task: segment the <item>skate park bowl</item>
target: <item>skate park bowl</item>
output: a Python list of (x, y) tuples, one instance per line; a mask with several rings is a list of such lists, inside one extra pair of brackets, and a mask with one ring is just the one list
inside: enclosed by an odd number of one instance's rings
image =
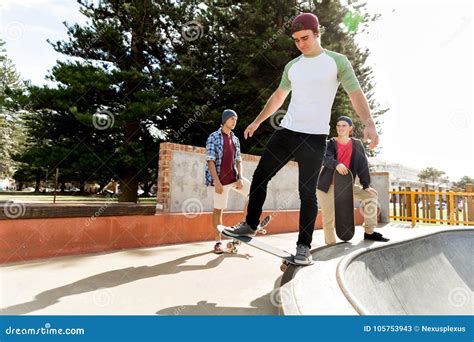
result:
[(401, 230), (400, 236), (396, 237), (395, 230), (383, 230), (395, 238), (388, 243), (369, 243), (363, 240), (356, 245), (349, 243), (340, 243), (328, 248), (313, 251), (314, 265), (293, 270), (291, 278), (280, 289), (283, 314), (292, 315), (332, 314), (351, 315), (474, 315), (474, 266), (473, 262), (474, 240), (474, 229), (432, 229), (428, 227), (429, 233), (424, 228), (420, 229), (412, 229), (413, 233), (406, 229)]

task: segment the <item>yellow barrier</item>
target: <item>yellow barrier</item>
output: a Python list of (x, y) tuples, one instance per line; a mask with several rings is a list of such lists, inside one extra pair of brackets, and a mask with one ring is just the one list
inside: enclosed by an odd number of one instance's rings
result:
[(468, 185), (465, 192), (443, 191), (412, 191), (410, 188), (390, 191), (391, 199), (391, 215), (388, 217), (393, 220), (407, 221), (411, 222), (413, 228), (417, 222), (430, 223), (436, 223), (452, 225), (474, 225), (474, 194), (472, 191), (472, 185)]

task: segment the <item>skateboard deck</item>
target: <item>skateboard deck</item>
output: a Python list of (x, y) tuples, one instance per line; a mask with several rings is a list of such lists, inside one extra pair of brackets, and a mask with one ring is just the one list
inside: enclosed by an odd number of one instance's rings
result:
[(334, 196), (335, 218), (336, 234), (338, 238), (344, 241), (350, 240), (354, 235), (355, 230), (354, 217), (354, 206), (353, 183), (353, 178), (352, 173), (348, 170), (348, 175), (342, 175), (335, 171), (334, 174)]
[(258, 249), (273, 255), (282, 259), (282, 262), (288, 264), (296, 265), (294, 259), (294, 255), (284, 250), (275, 247), (265, 243), (252, 237), (238, 235), (232, 234), (224, 230), (229, 227), (221, 225), (218, 225), (218, 230), (225, 236), (234, 239)]

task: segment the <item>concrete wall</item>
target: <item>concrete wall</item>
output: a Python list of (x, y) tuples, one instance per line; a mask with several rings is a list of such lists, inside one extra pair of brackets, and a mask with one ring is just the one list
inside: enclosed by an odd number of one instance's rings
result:
[[(170, 212), (185, 212), (193, 209), (189, 207), (199, 208), (203, 211), (212, 211), (213, 207), (213, 196), (214, 188), (204, 186), (205, 154), (177, 151), (173, 151), (171, 166), (172, 173), (170, 179)], [(264, 210), (284, 209), (299, 209), (298, 184), (298, 171), (296, 163), (292, 162), (286, 166), (270, 181), (267, 193), (267, 198), (264, 206)], [(242, 210), (244, 202), (244, 198), (239, 194), (232, 191), (229, 197), (227, 210), (238, 211)], [(243, 165), (243, 171), (244, 177), (251, 181), (254, 172), (258, 164), (258, 160), (247, 160), (244, 156)]]
[[(205, 154), (205, 149), (201, 147), (168, 143), (162, 143), (160, 147), (160, 156), (158, 182), (158, 193), (157, 200), (160, 208), (167, 212), (180, 212), (193, 214), (203, 212), (210, 212), (213, 208), (213, 188), (204, 186)], [(270, 181), (264, 209), (272, 211), (281, 210), (298, 210), (300, 203), (298, 192), (298, 172), (297, 163), (290, 162)], [(388, 222), (389, 208), (389, 172), (378, 172), (372, 174), (372, 186), (379, 192), (379, 208), (381, 212), (381, 222)], [(251, 181), (252, 176), (260, 158), (254, 155), (242, 154), (244, 176)], [(236, 193), (232, 192), (229, 198), (227, 210), (234, 211), (242, 210), (244, 199)], [(357, 202), (356, 207), (361, 206)]]
[(384, 223), (389, 223), (389, 210), (390, 198), (389, 191), (390, 181), (388, 172), (375, 172), (371, 174), (371, 186), (377, 190), (378, 194), (378, 204), (380, 211), (380, 218), (379, 222)]

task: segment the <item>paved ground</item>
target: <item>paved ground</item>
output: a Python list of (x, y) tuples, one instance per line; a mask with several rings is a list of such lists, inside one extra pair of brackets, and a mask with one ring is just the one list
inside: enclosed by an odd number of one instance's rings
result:
[[(2, 314), (69, 315), (77, 314), (112, 315), (152, 315), (156, 314), (177, 315), (278, 315), (278, 288), (282, 274), (279, 259), (246, 245), (241, 246), (237, 255), (226, 254), (219, 256), (210, 252), (213, 246), (211, 242), (196, 243), (130, 250), (92, 255), (64, 257), (33, 262), (21, 263), (0, 267), (1, 301)], [(296, 233), (260, 237), (267, 242), (293, 252), (296, 239)], [(323, 242), (322, 231), (318, 230), (314, 235), (315, 244)]]
[[(0, 305), (2, 314), (65, 315), (151, 315), (157, 314), (172, 315), (277, 315), (281, 309), (280, 296), (288, 305), (288, 282), (280, 292), (282, 274), (279, 269), (280, 259), (246, 245), (240, 246), (239, 255), (226, 254), (219, 256), (210, 252), (213, 244), (209, 242), (196, 243), (130, 250), (91, 255), (75, 256), (12, 264), (0, 267)], [(324, 296), (321, 288), (325, 286), (319, 279), (307, 279), (301, 283), (302, 275), (321, 275), (330, 281), (333, 276), (323, 275), (324, 268), (333, 266), (337, 258), (320, 258), (313, 266), (299, 269), (292, 283), (302, 287), (298, 290), (309, 293), (319, 292), (319, 296), (305, 301), (305, 307), (314, 307), (316, 299), (320, 311), (295, 311), (295, 307), (284, 312), (290, 314), (306, 313), (315, 314), (357, 314), (346, 301), (344, 308), (353, 311), (342, 311), (331, 296)], [(319, 252), (327, 255), (340, 252), (342, 257), (355, 248), (368, 247), (362, 239), (363, 229), (358, 226), (354, 240), (349, 244), (343, 243), (330, 248), (322, 248)], [(403, 225), (390, 225), (379, 230), (394, 239), (439, 228), (428, 227), (410, 229)], [(293, 253), (297, 233), (258, 237), (266, 242), (289, 251)], [(314, 232), (313, 249), (323, 246), (323, 234), (320, 229)], [(294, 275), (286, 273), (285, 279)], [(314, 273), (315, 267), (320, 268)]]

